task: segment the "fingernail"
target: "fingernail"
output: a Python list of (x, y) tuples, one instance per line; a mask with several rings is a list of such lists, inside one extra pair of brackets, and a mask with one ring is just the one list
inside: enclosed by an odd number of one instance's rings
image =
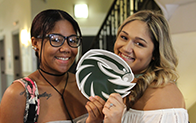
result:
[(91, 96), (90, 95), (89, 100), (92, 100), (94, 98)]

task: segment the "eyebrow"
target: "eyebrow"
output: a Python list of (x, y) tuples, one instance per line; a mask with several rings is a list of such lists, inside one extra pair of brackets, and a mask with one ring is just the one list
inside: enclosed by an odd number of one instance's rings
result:
[(138, 37), (135, 38), (143, 41), (146, 43), (148, 42), (142, 38)]
[(129, 35), (127, 32), (123, 31), (121, 31), (127, 35)]
[[(138, 37), (135, 38), (143, 41), (146, 43), (148, 42), (142, 38)], [(123, 31), (121, 31), (127, 35), (129, 35), (127, 32)]]

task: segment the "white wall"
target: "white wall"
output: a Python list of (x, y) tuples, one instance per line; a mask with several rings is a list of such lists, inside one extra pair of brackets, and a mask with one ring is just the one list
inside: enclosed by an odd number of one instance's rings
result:
[(196, 57), (195, 52), (196, 54), (196, 47), (195, 49), (196, 43), (196, 32), (188, 32), (186, 33), (173, 34), (172, 36), (172, 40), (176, 50), (178, 54), (179, 62), (178, 69), (180, 77), (178, 81), (178, 86), (182, 92), (184, 96), (186, 103), (186, 107), (189, 109), (196, 101), (195, 91), (196, 85), (196, 64), (195, 66), (196, 61)]

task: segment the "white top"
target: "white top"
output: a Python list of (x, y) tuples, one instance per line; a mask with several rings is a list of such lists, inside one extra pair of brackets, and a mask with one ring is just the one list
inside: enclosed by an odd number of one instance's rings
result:
[(122, 123), (188, 123), (188, 114), (186, 109), (180, 108), (172, 108), (174, 109), (169, 109), (151, 110), (146, 111), (130, 109), (124, 113), (122, 120)]
[[(88, 118), (88, 114), (89, 113), (85, 114), (74, 119), (73, 120), (74, 123), (85, 123), (87, 116)], [(72, 123), (71, 120), (65, 120), (61, 121), (56, 121), (46, 122), (49, 123)]]

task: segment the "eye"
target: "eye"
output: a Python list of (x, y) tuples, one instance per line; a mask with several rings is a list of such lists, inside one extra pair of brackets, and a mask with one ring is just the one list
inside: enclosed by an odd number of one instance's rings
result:
[(64, 39), (62, 37), (58, 36), (51, 36), (50, 39), (52, 42), (62, 42)]
[(139, 47), (145, 47), (146, 45), (146, 41), (141, 38), (136, 37), (134, 40), (134, 44)]
[(73, 43), (76, 44), (80, 41), (79, 40), (77, 37), (70, 37), (69, 40), (69, 42), (73, 44)]
[(56, 42), (60, 42), (60, 39), (58, 38), (51, 38), (51, 41)]
[(129, 39), (125, 36), (121, 35), (121, 37), (120, 35), (121, 39), (127, 40)]
[(79, 42), (76, 40), (71, 39), (70, 38), (69, 43), (73, 44), (77, 44)]
[(138, 42), (134, 43), (139, 46), (144, 47), (144, 45), (142, 43)]

